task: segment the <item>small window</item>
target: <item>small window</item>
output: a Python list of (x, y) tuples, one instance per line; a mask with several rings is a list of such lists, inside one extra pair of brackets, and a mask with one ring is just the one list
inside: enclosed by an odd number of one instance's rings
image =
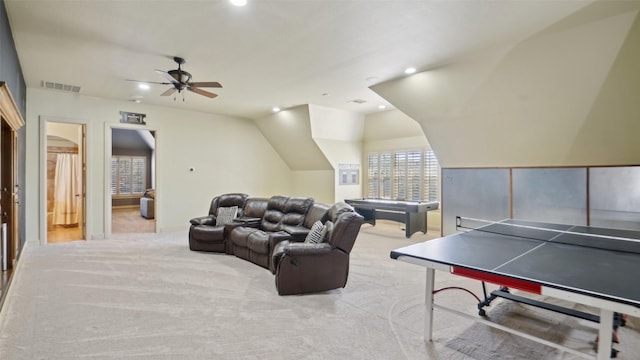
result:
[(438, 201), (438, 186), (439, 166), (433, 151), (418, 151), (400, 151), (369, 154), (367, 164), (367, 196), (373, 198), (411, 200)]
[(113, 156), (111, 163), (111, 194), (115, 196), (140, 195), (143, 194), (146, 188), (146, 157), (128, 156)]

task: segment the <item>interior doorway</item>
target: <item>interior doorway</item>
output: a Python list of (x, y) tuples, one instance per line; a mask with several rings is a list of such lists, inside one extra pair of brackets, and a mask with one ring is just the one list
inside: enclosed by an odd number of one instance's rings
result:
[(46, 121), (46, 211), (47, 243), (59, 243), (86, 239), (86, 145), (85, 124)]
[(111, 233), (156, 233), (156, 218), (155, 214), (156, 202), (155, 169), (156, 147), (156, 136), (155, 131), (146, 129), (137, 129), (112, 127), (111, 132), (111, 165), (110, 169), (111, 199)]
[(0, 115), (0, 218), (2, 225), (0, 229), (0, 300), (2, 299), (3, 289), (6, 289), (9, 279), (15, 266), (19, 250), (18, 231), (18, 201), (17, 162), (17, 137), (15, 132), (8, 122)]

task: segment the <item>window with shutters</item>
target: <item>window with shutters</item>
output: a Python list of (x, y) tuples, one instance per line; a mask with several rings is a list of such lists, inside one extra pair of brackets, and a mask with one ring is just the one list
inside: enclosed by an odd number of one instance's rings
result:
[(146, 188), (146, 157), (128, 156), (113, 156), (111, 162), (111, 195), (118, 196), (139, 195), (143, 194)]
[(375, 153), (368, 154), (368, 162), (367, 197), (374, 198), (411, 200), (438, 201), (439, 166), (433, 151), (416, 151), (399, 151)]

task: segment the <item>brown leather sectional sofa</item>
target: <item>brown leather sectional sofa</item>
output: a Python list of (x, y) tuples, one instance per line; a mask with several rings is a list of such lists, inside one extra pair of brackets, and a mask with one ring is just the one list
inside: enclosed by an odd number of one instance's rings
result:
[[(331, 206), (315, 202), (313, 198), (278, 196), (268, 198), (251, 198), (247, 194), (233, 193), (214, 197), (209, 208), (209, 215), (190, 220), (189, 241), (190, 249), (195, 251), (224, 252), (252, 262), (271, 271), (275, 276), (276, 287), (280, 295), (300, 294), (318, 292), (344, 287), (347, 280), (349, 265), (349, 255), (364, 219), (348, 204), (339, 202)], [(237, 206), (237, 217), (229, 224), (217, 225), (217, 216), (219, 209)], [(324, 225), (323, 232), (324, 241), (318, 243), (304, 242), (315, 221), (319, 221)]]

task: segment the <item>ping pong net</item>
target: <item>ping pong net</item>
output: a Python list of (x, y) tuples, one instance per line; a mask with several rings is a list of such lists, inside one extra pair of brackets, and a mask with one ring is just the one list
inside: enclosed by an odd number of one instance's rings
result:
[(615, 251), (640, 254), (640, 231), (572, 225), (545, 223), (531, 221), (510, 219), (498, 221), (494, 221), (456, 216), (456, 229), (471, 233), (475, 232), (497, 234), (495, 235), (548, 242)]

